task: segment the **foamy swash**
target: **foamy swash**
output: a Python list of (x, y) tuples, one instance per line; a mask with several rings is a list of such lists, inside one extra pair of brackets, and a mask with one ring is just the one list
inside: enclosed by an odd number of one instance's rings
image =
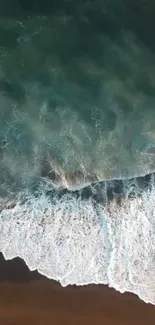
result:
[(120, 292), (129, 291), (136, 293), (142, 300), (155, 304), (155, 287), (154, 283), (155, 265), (155, 204), (154, 175), (148, 175), (144, 178), (121, 181), (104, 182), (73, 192), (63, 189), (56, 190), (45, 183), (40, 183), (37, 192), (21, 192), (13, 198), (1, 198), (0, 205), (1, 210), (0, 219), (0, 249), (7, 260), (17, 256), (23, 258), (31, 270), (37, 270), (49, 278), (57, 280), (64, 286), (71, 284), (82, 285), (93, 283), (108, 284)]

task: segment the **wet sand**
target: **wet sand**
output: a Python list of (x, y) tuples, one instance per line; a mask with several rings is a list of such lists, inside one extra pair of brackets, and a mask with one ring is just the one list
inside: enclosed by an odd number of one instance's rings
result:
[(153, 325), (155, 322), (155, 306), (143, 302), (136, 296), (132, 294), (121, 294), (106, 286), (98, 285), (91, 285), (84, 287), (71, 287), (63, 288), (56, 282), (49, 280), (35, 272), (30, 272), (25, 264), (22, 260), (18, 259), (7, 261), (0, 254), (0, 325), (50, 325), (71, 325), (97, 325), (101, 324), (112, 325), (147, 325)]

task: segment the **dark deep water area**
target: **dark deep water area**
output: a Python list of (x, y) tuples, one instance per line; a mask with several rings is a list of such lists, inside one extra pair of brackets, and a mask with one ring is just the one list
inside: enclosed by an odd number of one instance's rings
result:
[(145, 175), (154, 171), (155, 154), (154, 125), (155, 116), (154, 105), (154, 62), (154, 43), (151, 37), (153, 28), (153, 9), (145, 11), (146, 3), (142, 3), (139, 10), (135, 3), (119, 1), (117, 5), (112, 1), (81, 1), (77, 3), (75, 1), (41, 2), (30, 1), (26, 2), (14, 1), (11, 7), (11, 1), (7, 1), (2, 5), (0, 28), (1, 37), (0, 52), (1, 126), (0, 136), (2, 169), (3, 177), (18, 186), (29, 186), (33, 182), (51, 173), (55, 182), (70, 187), (108, 179), (121, 179)]
[(155, 1), (117, 1), (112, 0), (64, 1), (1, 0), (0, 7), (0, 251), (4, 256), (0, 255), (0, 284), (3, 296), (0, 301), (0, 318), (2, 325), (9, 324), (55, 324), (95, 324), (98, 317), (98, 323), (115, 324), (154, 324), (154, 309), (150, 304), (155, 305), (155, 97), (155, 45), (153, 33), (155, 26)]

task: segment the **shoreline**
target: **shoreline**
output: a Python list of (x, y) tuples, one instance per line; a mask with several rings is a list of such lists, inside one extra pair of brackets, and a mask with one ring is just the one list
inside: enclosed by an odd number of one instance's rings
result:
[(155, 308), (152, 304), (147, 304), (140, 300), (136, 295), (129, 293), (120, 294), (113, 289), (103, 285), (88, 285), (83, 287), (69, 286), (64, 288), (55, 281), (47, 279), (36, 271), (31, 272), (22, 260), (18, 258), (6, 262), (1, 253), (0, 255), (0, 287), (2, 294), (0, 297), (0, 323), (4, 325), (29, 325), (34, 324), (45, 325), (56, 324), (54, 325), (68, 324), (93, 325), (97, 324), (118, 325), (153, 325), (155, 321)]

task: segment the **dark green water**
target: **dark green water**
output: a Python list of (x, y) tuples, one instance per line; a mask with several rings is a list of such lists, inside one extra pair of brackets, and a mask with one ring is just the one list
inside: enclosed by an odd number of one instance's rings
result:
[(155, 61), (152, 29), (154, 25), (153, 15), (154, 5), (147, 6), (145, 2), (141, 3), (128, 1), (124, 4), (120, 1), (116, 4), (112, 1), (81, 1), (77, 3), (73, 1), (59, 1), (55, 2), (47, 1), (7, 1), (2, 4), (0, 15), (0, 122), (1, 168), (4, 177), (8, 176), (23, 183), (31, 181), (45, 174), (45, 165), (47, 174), (51, 171), (57, 180), (62, 179), (63, 174), (69, 183), (79, 182), (84, 183), (99, 180), (140, 176), (154, 171), (155, 153), (155, 107), (155, 71), (154, 67)]

